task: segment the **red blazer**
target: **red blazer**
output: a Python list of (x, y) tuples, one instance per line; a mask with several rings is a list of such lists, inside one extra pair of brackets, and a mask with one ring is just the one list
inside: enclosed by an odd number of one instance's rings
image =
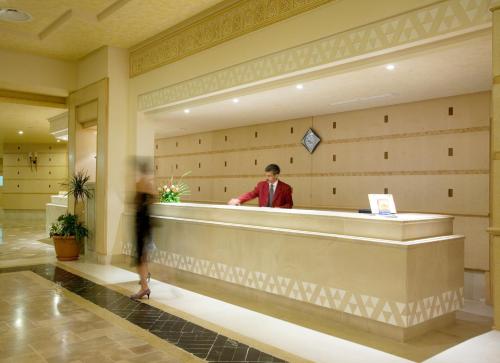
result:
[[(292, 190), (291, 186), (279, 180), (275, 190), (273, 199), (272, 203), (272, 207), (277, 208), (293, 208)], [(238, 198), (241, 204), (258, 197), (260, 207), (265, 207), (267, 206), (269, 191), (269, 183), (266, 181), (262, 181), (257, 184), (253, 191), (244, 194), (239, 197)]]

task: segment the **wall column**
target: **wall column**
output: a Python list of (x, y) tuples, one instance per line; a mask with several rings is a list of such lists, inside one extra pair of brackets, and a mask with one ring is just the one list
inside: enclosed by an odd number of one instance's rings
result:
[(491, 9), (493, 18), (493, 74), (492, 97), (491, 140), (491, 151), (490, 158), (491, 162), (490, 205), (490, 225), (491, 275), (491, 282), (494, 311), (494, 325), (497, 330), (500, 330), (500, 6)]

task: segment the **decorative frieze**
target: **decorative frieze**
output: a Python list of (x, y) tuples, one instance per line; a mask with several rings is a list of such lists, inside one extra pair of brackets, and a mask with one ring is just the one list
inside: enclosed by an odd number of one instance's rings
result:
[(136, 76), (166, 64), (171, 63), (188, 56), (221, 43), (298, 14), (332, 1), (333, 0), (245, 0), (237, 2), (178, 31), (172, 32), (167, 31), (165, 35), (156, 39), (142, 47), (132, 50), (130, 56), (130, 77)]

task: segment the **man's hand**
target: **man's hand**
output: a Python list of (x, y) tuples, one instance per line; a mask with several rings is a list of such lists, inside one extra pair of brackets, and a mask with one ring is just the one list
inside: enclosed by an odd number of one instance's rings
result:
[(239, 199), (235, 198), (234, 198), (230, 200), (229, 199), (228, 205), (232, 205), (239, 206), (241, 203)]

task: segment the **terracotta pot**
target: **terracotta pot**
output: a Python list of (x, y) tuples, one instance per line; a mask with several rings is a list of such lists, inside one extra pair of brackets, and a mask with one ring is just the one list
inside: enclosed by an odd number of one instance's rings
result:
[(79, 257), (80, 248), (76, 240), (75, 236), (68, 236), (70, 237), (62, 236), (53, 236), (53, 238), (57, 259), (61, 261), (68, 261), (77, 260)]

